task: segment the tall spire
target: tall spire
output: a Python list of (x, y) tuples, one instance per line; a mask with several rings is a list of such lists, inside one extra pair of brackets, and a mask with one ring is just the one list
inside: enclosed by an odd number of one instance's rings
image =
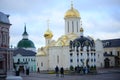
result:
[(24, 31), (26, 32), (26, 25), (25, 23)]
[(73, 0), (71, 0), (71, 9), (73, 9)]
[(22, 37), (27, 39), (28, 38), (28, 34), (26, 30), (26, 25), (25, 23), (24, 30), (24, 31), (22, 35), (24, 36)]

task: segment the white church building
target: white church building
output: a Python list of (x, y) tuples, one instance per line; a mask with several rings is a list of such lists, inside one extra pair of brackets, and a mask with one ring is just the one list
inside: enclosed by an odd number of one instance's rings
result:
[(66, 12), (64, 17), (65, 23), (65, 34), (64, 34), (55, 41), (56, 40), (52, 40), (53, 34), (51, 30), (50, 30), (48, 25), (48, 30), (44, 33), (44, 37), (45, 37), (46, 44), (45, 46), (38, 49), (36, 56), (36, 67), (40, 69), (41, 70), (54, 70), (55, 66), (62, 67), (65, 69), (69, 69), (70, 67), (71, 66), (76, 67), (74, 66), (86, 67), (90, 66), (89, 67), (93, 66), (98, 67), (104, 67), (104, 47), (102, 42), (103, 41), (98, 39), (96, 40), (95, 40), (89, 36), (84, 36), (84, 30), (81, 22), (82, 22), (80, 14), (73, 6), (73, 4), (71, 4), (71, 8)]

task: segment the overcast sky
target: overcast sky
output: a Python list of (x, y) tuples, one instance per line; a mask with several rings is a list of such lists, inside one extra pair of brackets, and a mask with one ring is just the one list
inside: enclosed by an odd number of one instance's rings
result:
[[(44, 36), (43, 36), (47, 28), (47, 21), (49, 18), (50, 22), (50, 28), (53, 33), (53, 39), (56, 40), (62, 35), (63, 35), (65, 31), (64, 18), (65, 13), (71, 6), (71, 0), (0, 0), (0, 11), (6, 14), (9, 14), (10, 16), (9, 18), (12, 25), (10, 28), (10, 45), (17, 46), (17, 44), (22, 38), (22, 34), (24, 30), (24, 23), (26, 23), (27, 31), (29, 35), (29, 39), (33, 41), (36, 47), (37, 48), (38, 48), (45, 45), (45, 41)], [(88, 35), (94, 38), (95, 40), (99, 38), (99, 39), (104, 40), (102, 39), (107, 39), (120, 38), (120, 0), (73, 0), (74, 8), (78, 10), (80, 14), (83, 25), (84, 31), (85, 36), (89, 36)]]

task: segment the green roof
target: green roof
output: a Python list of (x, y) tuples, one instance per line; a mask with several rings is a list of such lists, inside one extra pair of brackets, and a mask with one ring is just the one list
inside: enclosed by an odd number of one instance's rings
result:
[(23, 39), (19, 41), (17, 47), (20, 48), (35, 48), (34, 44), (31, 40), (27, 39)]

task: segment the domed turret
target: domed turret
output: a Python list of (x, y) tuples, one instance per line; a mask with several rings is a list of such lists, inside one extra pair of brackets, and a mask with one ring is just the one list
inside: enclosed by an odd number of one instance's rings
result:
[(73, 7), (73, 3), (71, 3), (71, 8), (68, 10), (66, 12), (64, 16), (65, 22), (65, 34), (75, 33), (75, 34), (79, 35), (80, 31), (79, 33), (80, 27), (80, 20), (81, 18), (79, 13), (78, 10), (77, 10)]
[(26, 30), (26, 26), (25, 24), (23, 35), (22, 33), (23, 39), (18, 42), (17, 47), (20, 48), (35, 48), (34, 43), (30, 40), (28, 38), (28, 34)]
[(19, 41), (17, 47), (20, 48), (35, 48), (34, 44), (31, 40), (27, 39), (23, 39)]
[(44, 32), (44, 37), (47, 39), (51, 39), (53, 36), (52, 32), (49, 30), (49, 27), (45, 33)]
[(48, 28), (46, 32), (45, 31), (44, 36), (46, 39), (50, 39), (54, 36), (53, 35), (52, 31), (50, 31), (49, 26), (49, 20), (47, 20), (47, 24)]
[(79, 14), (78, 10), (77, 10), (73, 8), (73, 4), (71, 4), (71, 9), (68, 10), (65, 14), (64, 18), (71, 18), (75, 17), (76, 18), (80, 18), (80, 14)]
[(83, 32), (84, 31), (82, 27), (80, 28), (80, 32)]

